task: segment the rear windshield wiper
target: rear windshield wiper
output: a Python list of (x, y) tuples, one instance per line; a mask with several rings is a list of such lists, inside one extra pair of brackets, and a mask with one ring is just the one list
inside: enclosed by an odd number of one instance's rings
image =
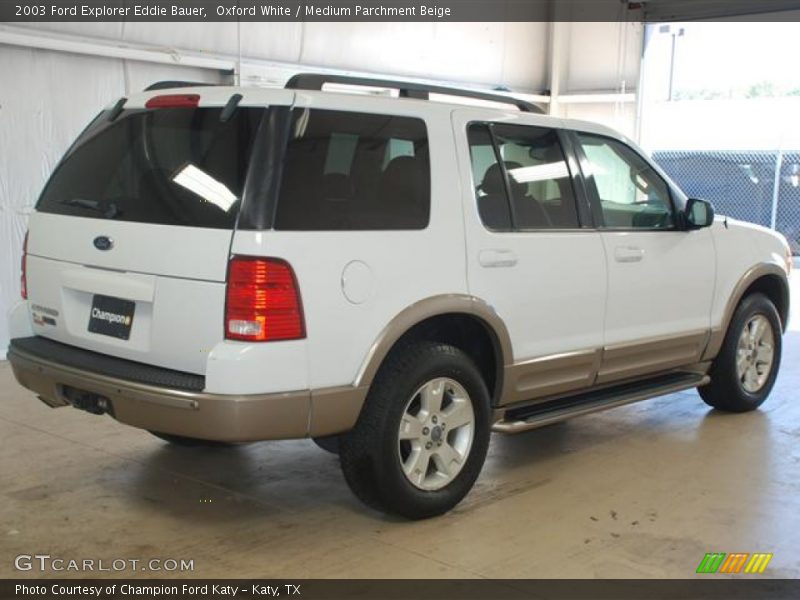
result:
[(76, 206), (101, 213), (106, 219), (112, 219), (119, 215), (121, 212), (115, 203), (111, 202), (104, 209), (98, 201), (80, 198), (74, 198), (60, 202), (63, 204), (72, 206)]

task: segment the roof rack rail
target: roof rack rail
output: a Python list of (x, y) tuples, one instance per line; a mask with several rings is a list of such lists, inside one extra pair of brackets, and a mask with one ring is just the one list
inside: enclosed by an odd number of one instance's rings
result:
[(521, 112), (544, 113), (541, 108), (530, 102), (510, 96), (477, 90), (454, 88), (403, 81), (378, 79), (331, 74), (302, 73), (292, 76), (285, 85), (285, 89), (308, 90), (322, 90), (323, 86), (328, 83), (373, 87), (381, 87), (398, 89), (401, 97), (421, 99), (428, 99), (431, 93), (483, 100), (516, 106)]
[(202, 87), (213, 86), (217, 84), (200, 82), (180, 81), (175, 81), (168, 80), (156, 82), (146, 87), (144, 91), (150, 91), (175, 88), (194, 87)]

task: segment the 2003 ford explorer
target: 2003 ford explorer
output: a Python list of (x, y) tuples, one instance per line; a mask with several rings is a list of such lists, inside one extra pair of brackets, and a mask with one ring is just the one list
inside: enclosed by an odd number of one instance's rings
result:
[[(9, 357), (17, 380), (51, 406), (72, 406), (150, 431), (172, 443), (237, 442), (310, 437), (339, 456), (344, 475), (353, 492), (368, 505), (415, 519), (449, 511), (468, 493), (483, 466), (491, 431), (510, 433), (696, 386), (706, 403), (723, 411), (752, 411), (764, 401), (776, 380), (788, 310), (789, 246), (781, 236), (763, 228), (715, 216), (709, 202), (687, 198), (633, 143), (604, 126), (543, 116), (538, 108), (516, 98), (403, 83), (300, 74), (281, 89), (157, 86), (104, 109), (84, 131), (54, 171), (31, 216), (22, 267), (22, 300), (12, 311)], [(322, 91), (330, 83), (397, 87), (398, 97)], [(429, 101), (430, 92), (495, 102), (478, 106)]]

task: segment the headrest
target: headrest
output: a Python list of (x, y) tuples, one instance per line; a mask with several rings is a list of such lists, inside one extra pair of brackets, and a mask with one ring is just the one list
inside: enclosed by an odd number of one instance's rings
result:
[(419, 158), (408, 156), (401, 156), (393, 159), (389, 162), (381, 176), (380, 185), (380, 192), (382, 196), (387, 197), (389, 202), (395, 201), (402, 203), (417, 203), (423, 200), (428, 184), (428, 175), (424, 166)]
[(339, 173), (331, 173), (323, 176), (322, 187), (325, 199), (335, 199), (339, 200), (352, 198), (353, 194), (352, 185), (349, 176)]
[[(487, 195), (505, 195), (505, 185), (503, 179), (503, 174), (499, 163), (495, 163), (488, 168), (480, 185), (479, 189)], [(511, 176), (509, 176), (509, 181), (512, 197), (520, 197), (525, 195), (527, 191), (527, 184), (520, 184)], [(505, 161), (503, 164), (508, 171), (523, 167), (520, 163), (509, 161)]]
[(382, 175), (383, 180), (401, 181), (408, 177), (418, 178), (421, 174), (421, 167), (417, 158), (410, 156), (400, 156), (391, 160), (386, 167)]

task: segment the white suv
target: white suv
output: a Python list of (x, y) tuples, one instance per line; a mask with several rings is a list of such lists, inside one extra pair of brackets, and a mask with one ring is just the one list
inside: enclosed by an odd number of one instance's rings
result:
[[(299, 75), (283, 89), (158, 86), (110, 106), (90, 124), (54, 171), (31, 217), (22, 274), (23, 301), (12, 310), (9, 357), (18, 380), (51, 406), (71, 406), (112, 417), (176, 443), (237, 442), (309, 437), (340, 456), (344, 477), (357, 496), (371, 506), (417, 519), (443, 513), (459, 502), (475, 482), (484, 461), (491, 431), (517, 432), (590, 412), (697, 386), (709, 405), (730, 412), (756, 409), (768, 395), (777, 374), (789, 304), (787, 278), (792, 259), (785, 239), (763, 228), (715, 216), (707, 201), (688, 199), (632, 142), (596, 124), (550, 118), (518, 99), (392, 82)], [(399, 98), (320, 91), (330, 82), (400, 88)], [(469, 106), (427, 100), (430, 91), (504, 102), (509, 108)]]

